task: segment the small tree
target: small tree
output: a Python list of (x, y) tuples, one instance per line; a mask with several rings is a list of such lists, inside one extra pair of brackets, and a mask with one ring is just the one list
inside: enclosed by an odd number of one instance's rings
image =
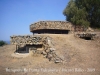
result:
[(0, 46), (1, 46), (8, 44), (4, 41), (0, 40)]
[(67, 6), (66, 7), (63, 12), (64, 16), (66, 16), (66, 20), (71, 22), (75, 25), (81, 25), (85, 27), (91, 26), (92, 27), (97, 27), (95, 28), (99, 27), (100, 29), (100, 0), (70, 0)]
[(69, 1), (68, 5), (63, 12), (63, 14), (66, 16), (66, 20), (71, 22), (75, 25), (80, 25), (81, 26), (88, 27), (90, 24), (88, 20), (87, 22), (87, 15), (88, 15), (85, 8), (84, 7), (82, 8), (78, 8), (78, 7), (75, 2), (75, 0), (70, 0), (70, 3)]

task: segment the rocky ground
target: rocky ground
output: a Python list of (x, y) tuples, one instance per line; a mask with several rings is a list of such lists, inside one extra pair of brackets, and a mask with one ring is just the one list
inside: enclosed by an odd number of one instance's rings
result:
[[(30, 55), (26, 57), (16, 57), (12, 56), (15, 50), (15, 45), (6, 45), (2, 47), (0, 47), (0, 75), (100, 75), (100, 38), (98, 38), (94, 40), (86, 40), (74, 37), (74, 35), (72, 34), (67, 34), (69, 35), (61, 34), (57, 35), (52, 34), (48, 35), (49, 34), (42, 34), (45, 36), (50, 36), (51, 38), (52, 44), (55, 49), (56, 49), (55, 51), (59, 57), (61, 57), (64, 61), (61, 63), (55, 63), (51, 61), (47, 60), (49, 59), (44, 58), (42, 54), (40, 55), (34, 55), (32, 56)], [(99, 32), (98, 34), (100, 34)]]

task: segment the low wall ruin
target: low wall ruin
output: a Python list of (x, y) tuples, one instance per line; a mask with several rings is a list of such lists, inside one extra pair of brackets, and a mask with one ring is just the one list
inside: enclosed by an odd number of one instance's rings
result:
[(55, 50), (56, 49), (51, 46), (51, 42), (49, 38), (49, 37), (38, 36), (34, 36), (30, 35), (32, 36), (26, 35), (28, 36), (11, 36), (11, 44), (17, 45), (16, 46), (16, 52), (20, 53), (24, 53), (37, 54), (43, 54), (44, 57), (49, 59), (49, 61), (54, 61), (56, 63), (60, 62), (63, 60), (56, 54)]

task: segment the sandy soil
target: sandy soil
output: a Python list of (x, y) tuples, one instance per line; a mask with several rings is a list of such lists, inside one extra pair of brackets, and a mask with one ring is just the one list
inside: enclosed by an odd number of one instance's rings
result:
[(56, 50), (57, 55), (63, 59), (65, 61), (61, 63), (57, 63), (55, 64), (54, 62), (50, 61), (47, 59), (42, 56), (44, 55), (40, 55), (28, 56), (23, 58), (23, 57), (20, 58), (12, 56), (12, 55), (15, 50), (15, 45), (6, 45), (2, 47), (0, 47), (0, 75), (100, 75), (100, 39), (96, 40), (86, 40), (74, 37), (74, 35), (70, 34), (67, 35), (63, 34), (56, 35), (52, 34), (48, 35), (49, 34), (44, 34), (44, 36), (50, 36), (53, 46)]

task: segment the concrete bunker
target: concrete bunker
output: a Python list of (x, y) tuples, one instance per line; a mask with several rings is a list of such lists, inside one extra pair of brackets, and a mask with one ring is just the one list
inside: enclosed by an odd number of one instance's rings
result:
[(78, 37), (83, 39), (86, 40), (93, 40), (95, 38), (96, 34), (90, 33), (80, 33), (75, 35), (78, 36)]
[(30, 25), (30, 32), (32, 32), (34, 34), (46, 34), (44, 33), (49, 34), (67, 34), (71, 31), (72, 32), (73, 31), (73, 27), (72, 23), (65, 21), (41, 21), (34, 23)]

